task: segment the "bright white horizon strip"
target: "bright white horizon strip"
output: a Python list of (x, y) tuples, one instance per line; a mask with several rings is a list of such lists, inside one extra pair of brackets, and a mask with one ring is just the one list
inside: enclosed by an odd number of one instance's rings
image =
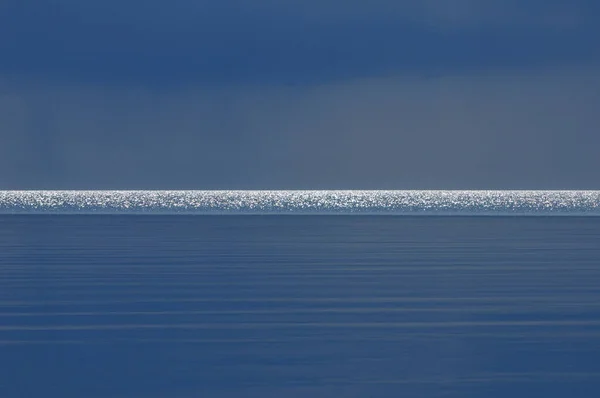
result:
[(0, 191), (0, 214), (227, 214), (376, 214), (399, 215), (567, 215), (600, 216), (600, 191), (595, 191), (469, 190), (308, 190), (281, 190), (159, 191), (142, 190), (130, 191), (60, 191)]

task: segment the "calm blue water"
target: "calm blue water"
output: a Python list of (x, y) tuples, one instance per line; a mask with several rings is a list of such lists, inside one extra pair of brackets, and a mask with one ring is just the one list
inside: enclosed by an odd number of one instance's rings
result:
[(0, 215), (0, 397), (334, 397), (595, 397), (600, 391), (600, 217), (433, 217), (355, 216), (244, 216)]

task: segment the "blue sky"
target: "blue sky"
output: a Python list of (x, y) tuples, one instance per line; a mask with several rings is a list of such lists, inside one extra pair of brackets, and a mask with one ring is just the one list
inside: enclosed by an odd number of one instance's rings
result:
[(73, 189), (146, 188), (150, 189), (287, 188), (379, 188), (412, 189), (597, 188), (600, 163), (596, 156), (600, 79), (596, 38), (600, 36), (600, 3), (593, 1), (487, 0), (359, 1), (308, 0), (202, 1), (178, 0), (169, 2), (117, 0), (91, 3), (72, 0), (34, 1), (4, 1), (0, 6), (0, 185), (1, 189)]

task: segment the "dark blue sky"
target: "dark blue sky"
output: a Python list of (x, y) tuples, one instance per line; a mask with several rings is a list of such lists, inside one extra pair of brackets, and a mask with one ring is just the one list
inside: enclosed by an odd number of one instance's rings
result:
[(10, 0), (0, 3), (0, 189), (224, 188), (598, 188), (597, 135), (600, 81), (598, 45), (600, 5), (597, 1), (483, 0), (370, 1), (296, 0), (151, 1), (109, 0), (103, 2)]

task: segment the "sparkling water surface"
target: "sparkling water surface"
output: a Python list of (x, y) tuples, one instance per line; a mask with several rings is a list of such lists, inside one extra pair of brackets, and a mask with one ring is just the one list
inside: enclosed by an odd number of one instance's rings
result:
[(346, 397), (595, 397), (600, 388), (600, 217), (521, 217), (253, 216), (27, 215), (0, 215), (0, 397), (26, 397)]
[(297, 191), (0, 191), (0, 214), (28, 213), (123, 214), (316, 214), (380, 214), (403, 215), (600, 215), (600, 191), (363, 191), (357, 190), (335, 191)]

